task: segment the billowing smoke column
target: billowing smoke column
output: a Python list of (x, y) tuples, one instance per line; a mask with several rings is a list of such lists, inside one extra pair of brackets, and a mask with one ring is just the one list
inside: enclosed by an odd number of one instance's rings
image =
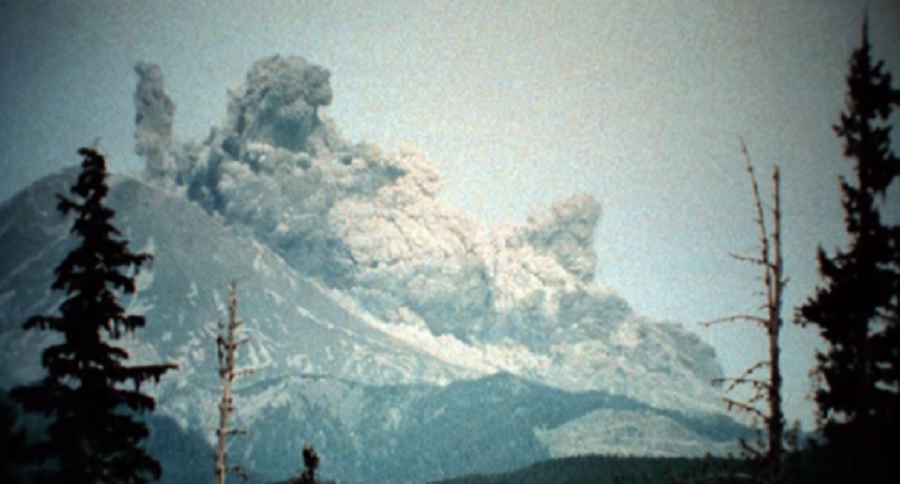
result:
[(175, 111), (175, 104), (164, 91), (164, 85), (162, 73), (159, 66), (145, 63), (139, 63), (134, 67), (139, 79), (134, 98), (136, 113), (135, 149), (137, 155), (145, 157), (147, 165), (146, 171), (149, 178), (154, 179), (163, 179), (171, 175), (174, 167), (171, 152), (172, 147), (171, 142)]
[[(597, 262), (593, 236), (601, 215), (598, 203), (589, 196), (576, 196), (533, 215), (524, 226), (491, 232), (479, 219), (437, 199), (442, 179), (422, 153), (385, 154), (372, 145), (349, 143), (339, 135), (332, 121), (321, 117), (318, 108), (329, 104), (333, 97), (328, 72), (299, 58), (274, 56), (254, 63), (242, 87), (229, 92), (228, 120), (201, 145), (188, 144), (173, 150), (169, 142), (174, 106), (163, 91), (158, 66), (138, 65), (138, 151), (147, 157), (148, 173), (231, 224), (251, 229), (261, 241), (277, 250), (289, 263), (359, 301), (371, 313), (389, 325), (412, 328), (474, 344), (519, 345), (544, 356), (543, 374), (578, 387), (608, 387), (612, 381), (648, 374), (648, 368), (687, 368), (684, 374), (642, 379), (650, 388), (666, 378), (667, 384), (704, 386), (721, 372), (712, 350), (679, 325), (651, 324), (636, 317), (624, 299), (594, 283)], [(660, 350), (676, 344), (685, 351), (674, 353)]]
[(277, 56), (257, 62), (248, 73), (244, 90), (231, 91), (228, 113), (228, 130), (239, 137), (235, 141), (240, 145), (255, 143), (281, 148), (291, 152), (305, 152), (312, 156), (325, 154), (337, 147), (342, 147), (343, 142), (319, 118), (318, 107), (330, 105), (333, 95), (329, 82), (330, 72), (320, 67), (307, 64), (305, 60), (296, 57), (284, 58)]

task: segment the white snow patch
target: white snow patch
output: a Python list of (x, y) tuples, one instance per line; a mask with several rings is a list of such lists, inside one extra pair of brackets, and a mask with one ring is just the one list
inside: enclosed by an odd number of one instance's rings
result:
[(191, 357), (195, 363), (199, 363), (203, 362), (205, 358), (205, 350), (201, 347), (197, 347), (191, 351)]
[(268, 350), (262, 345), (257, 342), (254, 345), (252, 341), (247, 345), (247, 358), (249, 361), (249, 366), (257, 370), (273, 365), (273, 360)]
[(264, 292), (266, 296), (275, 302), (276, 305), (280, 306), (284, 303), (284, 298), (278, 293), (273, 290), (267, 288)]
[(186, 297), (191, 305), (196, 306), (196, 299), (199, 295), (199, 290), (196, 282), (192, 281), (189, 287), (189, 289)]
[(402, 420), (402, 411), (398, 408), (394, 407), (394, 408), (389, 409), (385, 426), (384, 426), (386, 430), (394, 430), (398, 429)]
[(311, 320), (317, 323), (322, 324), (322, 322), (315, 316), (305, 308), (299, 305), (300, 304), (295, 304), (295, 308), (302, 316)]
[(253, 239), (252, 246), (256, 253), (252, 265), (253, 271), (267, 276), (272, 276), (271, 272), (263, 260), (263, 257), (267, 249), (263, 246), (257, 241)]

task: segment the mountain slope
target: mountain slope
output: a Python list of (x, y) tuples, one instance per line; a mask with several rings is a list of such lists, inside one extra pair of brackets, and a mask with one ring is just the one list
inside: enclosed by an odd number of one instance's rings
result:
[[(249, 364), (255, 367), (259, 379), (298, 373), (322, 373), (376, 383), (438, 380), (458, 377), (473, 372), (445, 364), (370, 327), (331, 298), (324, 289), (290, 269), (281, 258), (248, 237), (235, 232), (190, 203), (154, 190), (133, 179), (117, 179), (113, 184), (109, 205), (118, 210), (115, 222), (135, 250), (152, 253), (155, 261), (138, 275), (136, 296), (125, 299), (128, 310), (153, 317), (139, 338), (148, 344), (136, 346), (139, 358), (171, 360), (184, 366), (177, 379), (206, 386), (218, 386), (211, 338), (215, 333), (215, 323), (222, 318), (228, 283), (238, 279), (241, 315), (245, 317), (251, 342), (245, 350)], [(0, 308), (7, 324), (23, 322), (29, 315), (54, 310), (62, 295), (48, 292), (53, 269), (72, 246), (67, 233), (69, 223), (55, 211), (53, 193), (65, 191), (70, 175), (46, 178), (4, 206), (2, 216), (8, 221), (0, 235), (0, 250), (16, 257), (3, 257), (0, 285)], [(16, 355), (6, 366), (25, 379), (35, 378), (36, 356)]]
[[(123, 300), (131, 312), (147, 315), (148, 325), (136, 337), (123, 340), (135, 361), (173, 361), (181, 367), (155, 388), (160, 414), (176, 424), (156, 425), (152, 448), (166, 449), (185, 432), (212, 441), (219, 387), (213, 341), (215, 323), (223, 317), (227, 285), (238, 279), (239, 314), (245, 321), (249, 345), (241, 349), (239, 362), (257, 369), (253, 375), (237, 381), (235, 423), (250, 429), (250, 436), (234, 438), (230, 455), (261, 479), (282, 479), (298, 471), (301, 444), (312, 441), (323, 456), (322, 475), (354, 482), (417, 482), (473, 472), (500, 472), (553, 456), (592, 451), (584, 437), (605, 433), (594, 415), (645, 415), (651, 423), (644, 431), (654, 442), (653, 453), (665, 455), (724, 449), (742, 429), (732, 423), (710, 425), (722, 416), (699, 410), (677, 412), (624, 396), (598, 391), (567, 391), (499, 372), (496, 353), (454, 340), (440, 351), (428, 345), (426, 337), (399, 333), (359, 307), (351, 298), (305, 277), (240, 227), (230, 227), (190, 202), (132, 179), (115, 177), (109, 203), (118, 211), (114, 221), (135, 249), (154, 253), (154, 261), (138, 277), (138, 294)], [(0, 386), (7, 387), (39, 378), (38, 351), (48, 340), (19, 326), (29, 315), (52, 312), (62, 298), (49, 290), (53, 268), (71, 246), (67, 221), (55, 211), (53, 193), (65, 191), (75, 175), (72, 171), (42, 180), (0, 207), (0, 252), (0, 312)], [(166, 469), (203, 465), (205, 457), (166, 452), (160, 457)], [(641, 454), (648, 439), (605, 443), (603, 449)], [(477, 362), (464, 356), (481, 355)]]
[[(742, 430), (725, 416), (712, 380), (723, 373), (712, 348), (679, 324), (653, 322), (639, 316), (622, 297), (598, 282), (594, 236), (601, 213), (597, 200), (580, 194), (537, 212), (519, 227), (492, 227), (438, 198), (442, 177), (423, 154), (412, 151), (385, 153), (372, 144), (346, 142), (319, 109), (333, 100), (328, 71), (297, 57), (273, 56), (253, 64), (242, 86), (229, 91), (227, 119), (201, 143), (174, 144), (171, 134), (176, 104), (164, 93), (161, 68), (138, 64), (136, 150), (148, 163), (144, 180), (113, 176), (109, 204), (118, 211), (114, 221), (136, 252), (151, 252), (156, 259), (137, 276), (138, 292), (122, 301), (131, 312), (147, 316), (148, 327), (123, 342), (135, 363), (169, 361), (181, 367), (155, 388), (161, 420), (149, 445), (164, 451), (163, 466), (180, 470), (204, 461), (195, 455), (177, 455), (166, 442), (182, 434), (212, 441), (219, 387), (213, 338), (224, 314), (227, 288), (238, 281), (238, 312), (250, 343), (240, 349), (238, 364), (255, 368), (255, 373), (236, 382), (236, 423), (251, 432), (234, 440), (230, 454), (261, 479), (283, 479), (297, 471), (300, 445), (311, 441), (323, 456), (323, 475), (356, 482), (415, 482), (471, 472), (496, 472), (550, 457), (603, 452), (643, 455), (694, 455), (725, 450)], [(77, 173), (70, 171), (39, 181), (0, 207), (0, 386), (8, 387), (40, 378), (39, 353), (49, 336), (19, 327), (28, 316), (53, 312), (63, 298), (50, 290), (54, 268), (72, 246), (67, 222), (55, 209), (54, 194), (67, 191)]]

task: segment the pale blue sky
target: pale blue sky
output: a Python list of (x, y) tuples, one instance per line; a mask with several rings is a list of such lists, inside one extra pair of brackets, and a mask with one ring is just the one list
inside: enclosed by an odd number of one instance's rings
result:
[[(0, 0), (0, 170), (0, 200), (36, 179), (78, 161), (74, 150), (99, 136), (115, 170), (136, 173), (142, 169), (132, 151), (134, 62), (144, 60), (162, 64), (168, 91), (177, 104), (176, 136), (201, 140), (211, 126), (224, 122), (227, 87), (238, 84), (253, 61), (272, 54), (299, 55), (331, 70), (335, 99), (328, 111), (348, 139), (372, 141), (390, 150), (406, 142), (425, 151), (447, 179), (442, 197), (492, 223), (523, 222), (528, 214), (571, 194), (587, 192), (601, 200), (604, 214), (597, 236), (600, 265), (598, 281), (621, 292), (637, 311), (650, 317), (684, 322), (715, 345), (727, 370), (735, 372), (762, 355), (764, 336), (754, 328), (700, 329), (695, 322), (755, 309), (756, 270), (729, 259), (728, 252), (753, 252), (756, 241), (752, 202), (737, 139), (743, 136), (766, 184), (772, 162), (783, 166), (787, 274), (791, 275), (785, 318), (810, 294), (817, 281), (813, 250), (820, 243), (829, 248), (841, 242), (842, 225), (836, 176), (849, 168), (830, 129), (843, 106), (843, 86), (849, 54), (857, 46), (864, 9), (868, 3), (875, 53), (900, 77), (900, 1), (690, 1), (552, 2), (184, 1), (123, 2), (110, 0), (52, 1)], [(790, 415), (810, 422), (812, 404), (804, 401), (815, 336), (791, 327), (785, 341), (787, 404)]]

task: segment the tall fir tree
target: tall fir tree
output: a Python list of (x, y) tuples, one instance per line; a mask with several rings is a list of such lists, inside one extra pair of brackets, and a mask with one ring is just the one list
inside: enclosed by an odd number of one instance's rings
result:
[(799, 309), (799, 321), (805, 325), (815, 325), (828, 345), (826, 351), (817, 353), (817, 371), (822, 383), (815, 396), (819, 419), (828, 443), (849, 457), (852, 472), (859, 482), (879, 482), (897, 469), (896, 458), (887, 453), (900, 442), (900, 397), (898, 391), (900, 364), (900, 227), (883, 222), (881, 209), (889, 203), (888, 189), (900, 170), (900, 161), (892, 151), (890, 117), (893, 108), (900, 103), (900, 91), (891, 87), (891, 77), (881, 61), (873, 61), (868, 35), (868, 20), (862, 28), (862, 44), (851, 56), (847, 81), (846, 110), (833, 130), (844, 142), (844, 156), (854, 162), (855, 182), (841, 178), (846, 229), (850, 237), (849, 247), (830, 256), (820, 248), (817, 254), (820, 272), (826, 284)]
[(142, 265), (152, 258), (149, 254), (133, 254), (111, 221), (115, 212), (103, 205), (108, 191), (106, 159), (93, 149), (83, 148), (78, 153), (83, 156), (82, 171), (71, 191), (76, 200), (58, 194), (58, 209), (64, 214), (75, 213), (75, 219), (71, 233), (82, 240), (55, 269), (56, 279), (51, 289), (65, 292), (66, 299), (59, 306), (59, 315), (30, 317), (24, 325), (25, 330), (47, 330), (57, 332), (62, 341), (43, 349), (41, 361), (47, 375), (35, 385), (13, 388), (10, 396), (20, 403), (25, 411), (41, 413), (49, 418), (46, 439), (37, 441), (28, 448), (28, 454), (43, 466), (44, 479), (54, 482), (143, 482), (161, 477), (161, 465), (137, 444), (149, 434), (146, 424), (136, 419), (134, 414), (154, 410), (155, 399), (140, 392), (140, 384), (151, 379), (158, 381), (163, 374), (176, 366), (171, 364), (127, 366), (128, 352), (110, 342), (145, 326), (145, 317), (129, 315), (117, 301), (117, 293), (131, 294), (135, 292), (135, 276)]

